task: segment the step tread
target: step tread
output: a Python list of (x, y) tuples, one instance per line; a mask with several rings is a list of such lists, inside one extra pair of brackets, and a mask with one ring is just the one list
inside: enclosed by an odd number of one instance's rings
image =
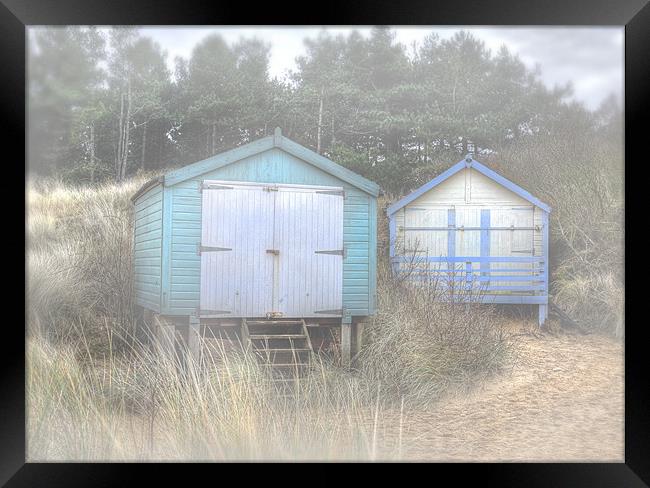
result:
[(309, 363), (266, 363), (261, 366), (268, 367), (298, 367), (309, 366)]
[(292, 338), (307, 339), (307, 336), (304, 334), (249, 334), (249, 339), (285, 339)]
[(280, 352), (284, 353), (289, 352), (308, 352), (312, 351), (308, 348), (254, 348), (254, 352)]
[(302, 325), (302, 320), (267, 320), (269, 321), (261, 320), (246, 320), (247, 325), (270, 325), (274, 324), (287, 325)]

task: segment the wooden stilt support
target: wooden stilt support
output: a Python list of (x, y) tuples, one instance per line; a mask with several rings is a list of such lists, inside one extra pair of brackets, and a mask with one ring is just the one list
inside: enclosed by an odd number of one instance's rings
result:
[(355, 323), (355, 342), (354, 355), (356, 356), (360, 351), (362, 347), (363, 332), (365, 323), (362, 321)]
[(352, 326), (351, 321), (346, 321), (344, 317), (341, 326), (341, 360), (343, 368), (349, 368), (351, 360), (351, 350)]
[(150, 343), (156, 339), (156, 323), (155, 319), (154, 314), (151, 310), (144, 308), (142, 314), (143, 330), (146, 336), (147, 342)]
[(544, 304), (540, 304), (538, 307), (538, 323), (541, 328), (544, 324), (548, 316), (548, 305)]
[(189, 319), (188, 342), (188, 346), (189, 352), (197, 362), (200, 358), (201, 346), (201, 335), (200, 320), (198, 316), (194, 315), (190, 315)]
[(154, 323), (155, 321), (157, 347), (159, 348), (160, 352), (171, 357), (176, 355), (176, 329), (175, 324), (163, 316), (159, 315), (154, 315)]
[(242, 346), (245, 351), (251, 346), (250, 335), (246, 319), (244, 318), (242, 319), (241, 328), (241, 334)]

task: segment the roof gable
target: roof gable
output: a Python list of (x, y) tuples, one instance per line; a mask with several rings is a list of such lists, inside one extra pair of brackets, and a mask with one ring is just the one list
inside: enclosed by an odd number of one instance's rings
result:
[(345, 168), (307, 148), (283, 136), (279, 128), (276, 128), (274, 134), (231, 150), (218, 154), (206, 159), (172, 171), (164, 175), (164, 186), (171, 186), (246, 158), (274, 148), (278, 148), (364, 191), (374, 196), (379, 194), (379, 185)]
[(391, 215), (452, 176), (467, 167), (474, 169), (521, 197), (538, 207), (547, 212), (551, 211), (550, 207), (519, 186), (468, 156), (467, 158), (457, 163), (427, 183), (423, 185), (387, 208), (387, 214)]

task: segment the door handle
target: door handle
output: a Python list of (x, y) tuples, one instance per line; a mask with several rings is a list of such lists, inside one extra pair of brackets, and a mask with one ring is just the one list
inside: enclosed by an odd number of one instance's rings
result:
[(279, 250), (275, 249), (268, 249), (267, 248), (266, 253), (275, 255), (279, 255)]

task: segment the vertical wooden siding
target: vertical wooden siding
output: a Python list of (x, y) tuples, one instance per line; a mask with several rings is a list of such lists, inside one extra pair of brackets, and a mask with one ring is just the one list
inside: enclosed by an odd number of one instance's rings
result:
[(330, 186), (342, 186), (345, 191), (343, 236), (346, 255), (343, 264), (343, 305), (351, 316), (364, 316), (374, 313), (376, 286), (376, 236), (371, 234), (376, 231), (376, 199), (359, 189), (279, 149), (275, 148), (166, 188), (170, 192), (171, 208), (171, 219), (170, 252), (165, 264), (169, 269), (169, 301), (164, 313), (179, 315), (187, 315), (195, 312), (199, 304), (200, 284), (200, 258), (195, 249), (201, 238), (201, 194), (198, 190), (200, 183), (207, 179)]
[(161, 267), (163, 227), (162, 223), (163, 197), (162, 185), (156, 185), (138, 198), (135, 203), (134, 244), (134, 283), (136, 303), (141, 306), (159, 312), (161, 308), (160, 302), (161, 292)]

